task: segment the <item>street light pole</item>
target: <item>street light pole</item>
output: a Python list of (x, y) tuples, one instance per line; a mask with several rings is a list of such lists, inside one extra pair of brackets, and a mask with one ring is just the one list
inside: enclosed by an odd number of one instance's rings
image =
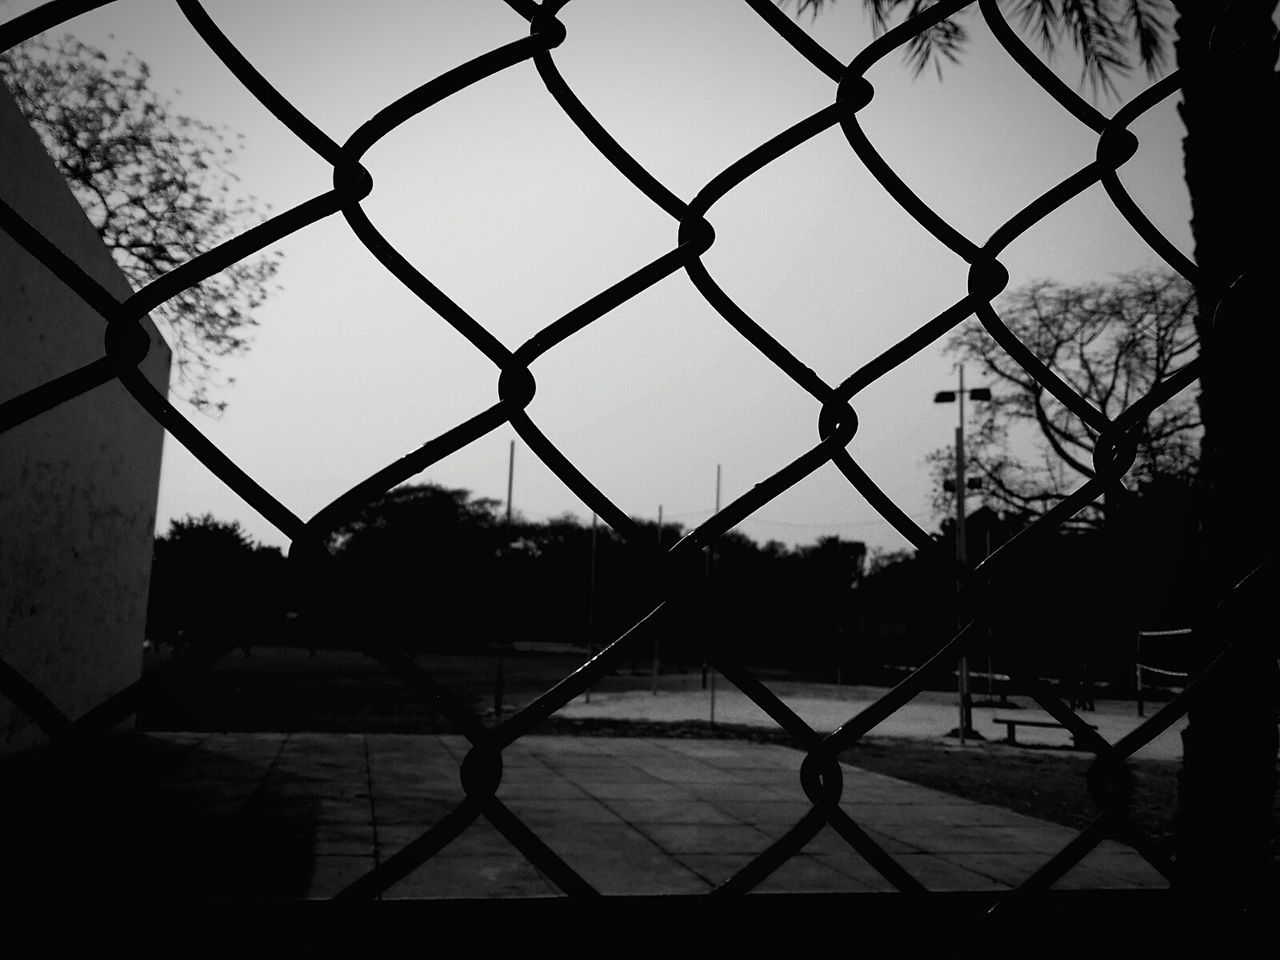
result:
[[(965, 404), (966, 397), (975, 400), (991, 400), (990, 390), (986, 388), (964, 389), (964, 367), (962, 363), (959, 367), (959, 391), (940, 391), (935, 396), (935, 402), (945, 402), (958, 401), (958, 423), (955, 433), (955, 475), (954, 480), (956, 500), (955, 527), (956, 557), (962, 568), (967, 567), (966, 514), (966, 497), (967, 487), (965, 446), (964, 442)], [(959, 725), (956, 732), (961, 745), (965, 744), (968, 737), (978, 737), (972, 727), (972, 716), (967, 655), (962, 654), (959, 663), (958, 689), (959, 711)], [(957, 628), (963, 627), (963, 616), (960, 606), (960, 585), (957, 584), (957, 603), (956, 614)]]
[[(962, 363), (959, 367), (959, 384), (958, 399), (959, 421), (955, 433), (956, 483), (956, 557), (962, 569), (967, 565), (966, 518), (966, 469), (964, 439), (964, 403), (965, 399), (964, 368)], [(962, 652), (959, 664), (958, 690), (959, 704), (959, 719), (958, 738), (961, 745), (965, 745), (967, 736), (972, 729), (972, 718), (967, 656)], [(960, 606), (960, 585), (957, 583), (957, 629), (962, 628), (963, 615)]]

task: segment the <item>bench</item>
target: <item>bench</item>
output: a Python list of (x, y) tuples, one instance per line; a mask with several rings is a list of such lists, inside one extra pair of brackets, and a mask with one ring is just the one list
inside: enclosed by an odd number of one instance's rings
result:
[[(1005, 743), (1017, 745), (1015, 731), (1018, 726), (1046, 728), (1068, 729), (1060, 723), (1054, 720), (1010, 719), (1009, 718), (992, 718), (994, 723), (1006, 725), (1006, 732)], [(1072, 732), (1073, 746), (1078, 746), (1076, 735)], [(1097, 729), (1096, 724), (1087, 724), (1093, 729)]]

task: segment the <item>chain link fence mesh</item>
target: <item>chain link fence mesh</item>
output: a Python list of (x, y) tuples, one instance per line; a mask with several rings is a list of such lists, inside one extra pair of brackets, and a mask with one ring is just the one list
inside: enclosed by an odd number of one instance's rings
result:
[[(1146, 111), (1179, 91), (1183, 78), (1171, 73), (1108, 117), (1063, 84), (1016, 36), (993, 1), (976, 4), (995, 37), (1050, 99), (1096, 135), (1096, 158), (1010, 217), (981, 244), (959, 233), (917, 196), (883, 159), (859, 123), (859, 112), (876, 97), (865, 72), (930, 27), (971, 5), (972, 0), (940, 2), (876, 38), (847, 64), (838, 61), (768, 0), (744, 0), (770, 29), (832, 83), (834, 101), (738, 159), (685, 202), (646, 170), (585, 107), (557, 70), (554, 52), (573, 39), (557, 16), (568, 0), (506, 0), (529, 24), (529, 33), (429, 80), (368, 118), (345, 142), (336, 142), (271, 86), (196, 1), (178, 3), (193, 26), (235, 77), (333, 171), (333, 188), (198, 256), (120, 302), (111, 296), (8, 207), (0, 203), (0, 225), (103, 318), (105, 336), (102, 358), (0, 404), (0, 425), (7, 430), (105, 382), (116, 379), (169, 434), (289, 539), (290, 592), (297, 608), (323, 613), (326, 596), (339, 589), (327, 544), (330, 532), (362, 506), (476, 440), (509, 425), (544, 464), (651, 566), (654, 574), (640, 597), (649, 611), (593, 657), (538, 698), (491, 728), (402, 650), (374, 644), (366, 651), (439, 710), (472, 745), (459, 770), (466, 800), (417, 839), (345, 889), (342, 898), (373, 898), (444, 848), (477, 818), (485, 818), (566, 895), (591, 896), (597, 891), (500, 800), (504, 750), (589, 688), (633, 650), (650, 649), (654, 633), (680, 620), (702, 590), (703, 554), (720, 536), (826, 463), (835, 465), (851, 486), (913, 545), (973, 590), (968, 620), (932, 659), (877, 702), (825, 736), (817, 733), (726, 648), (712, 646), (709, 662), (767, 713), (806, 754), (798, 786), (811, 805), (787, 833), (713, 890), (712, 897), (749, 892), (829, 824), (899, 891), (926, 889), (840, 807), (843, 783), (838, 755), (916, 695), (934, 664), (953, 664), (980, 633), (989, 614), (980, 584), (1021, 557), (1026, 546), (1117, 485), (1133, 458), (1131, 431), (1150, 411), (1197, 381), (1194, 360), (1112, 421), (1071, 389), (1008, 331), (993, 303), (1010, 279), (999, 258), (1009, 245), (1083, 191), (1100, 182), (1123, 218), (1168, 265), (1194, 283), (1197, 269), (1144, 217), (1116, 175), (1139, 145), (1129, 126)], [(299, 517), (213, 444), (137, 371), (147, 344), (139, 319), (178, 292), (324, 218), (340, 218), (386, 269), (488, 359), (496, 372), (497, 402), (363, 480), (309, 519)], [(524, 61), (532, 61), (548, 92), (599, 153), (675, 223), (675, 242), (671, 250), (564, 314), (512, 351), (445, 294), (383, 237), (361, 206), (376, 186), (361, 160), (383, 137), (457, 92)], [(809, 450), (726, 506), (668, 550), (663, 550), (556, 448), (526, 412), (537, 386), (530, 365), (631, 298), (681, 270), (729, 325), (814, 401), (817, 435)], [(968, 284), (952, 305), (838, 383), (824, 382), (720, 288), (701, 258), (716, 241), (710, 214), (714, 205), (748, 177), (825, 130), (838, 126), (855, 156), (903, 209), (969, 267)], [(858, 430), (857, 394), (932, 344), (974, 316), (1014, 360), (1098, 435), (1097, 475), (972, 570), (964, 568), (877, 486), (846, 448)], [(1125, 805), (1125, 759), (1186, 714), (1195, 684), (1117, 743), (1109, 743), (1033, 675), (1014, 676), (1035, 701), (1096, 756), (1088, 782), (1098, 808), (1097, 819), (1007, 898), (1050, 887), (1116, 828), (1167, 878), (1175, 867), (1129, 820)], [(44, 729), (53, 750), (91, 742), (130, 715), (165, 683), (207, 666), (236, 646), (235, 633), (215, 624), (171, 662), (73, 722), (8, 664), (0, 664), (0, 688)], [(0, 26), (0, 48), (6, 49), (98, 3), (53, 3)]]

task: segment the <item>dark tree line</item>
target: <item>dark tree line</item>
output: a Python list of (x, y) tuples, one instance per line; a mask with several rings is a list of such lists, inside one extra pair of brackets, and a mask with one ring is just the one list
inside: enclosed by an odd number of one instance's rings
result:
[[(519, 642), (566, 643), (585, 648), (604, 646), (632, 626), (665, 594), (659, 550), (671, 549), (684, 533), (679, 526), (639, 522), (652, 539), (644, 544), (628, 544), (604, 523), (593, 525), (568, 515), (544, 521), (502, 518), (497, 501), (472, 497), (468, 491), (427, 484), (397, 488), (367, 506), (331, 538), (342, 613), (335, 620), (353, 633), (372, 629), (410, 650), (472, 651)], [(853, 590), (863, 574), (865, 545), (831, 538), (791, 551), (774, 542), (762, 547), (739, 533), (722, 536), (701, 574), (702, 584), (664, 619), (660, 632), (663, 660), (688, 664), (700, 662), (711, 638), (743, 660), (795, 665), (832, 660), (836, 641), (853, 630)], [(638, 645), (633, 656), (642, 659), (652, 654)]]
[[(663, 594), (659, 549), (670, 549), (684, 534), (678, 525), (639, 524), (652, 535), (651, 549), (626, 543), (605, 524), (591, 525), (569, 515), (543, 521), (505, 520), (496, 501), (472, 496), (468, 491), (426, 484), (400, 487), (373, 501), (331, 534), (331, 575), (313, 610), (290, 610), (285, 600), (286, 562), (278, 550), (253, 544), (239, 527), (207, 516), (176, 521), (156, 543), (149, 634), (154, 643), (173, 643), (213, 613), (241, 612), (246, 621), (246, 642), (360, 649), (375, 641), (409, 651), (477, 652), (518, 642), (571, 644), (586, 649), (611, 642), (650, 610)], [(866, 545), (831, 537), (794, 550), (772, 541), (763, 547), (733, 531), (721, 538), (705, 568), (698, 595), (665, 618), (661, 634), (663, 660), (687, 665), (701, 662), (710, 636), (741, 660), (790, 666), (830, 664), (857, 629), (856, 590), (865, 573)], [(652, 654), (636, 648), (637, 659)]]
[[(381, 644), (412, 653), (480, 653), (517, 644), (569, 644), (585, 651), (614, 641), (671, 592), (658, 557), (684, 535), (680, 526), (639, 523), (651, 541), (629, 545), (604, 524), (593, 526), (569, 515), (542, 521), (503, 518), (499, 502), (432, 484), (401, 486), (366, 506), (331, 535), (332, 575), (301, 609), (285, 590), (289, 566), (279, 550), (254, 544), (239, 527), (207, 516), (176, 521), (156, 543), (149, 634), (153, 642), (180, 645), (191, 630), (220, 617), (241, 625), (243, 646), (284, 645), (358, 650)], [(647, 637), (656, 637), (666, 669), (695, 669), (713, 647), (749, 666), (795, 670), (823, 679), (885, 683), (926, 661), (956, 629), (956, 593), (947, 569), (911, 553), (869, 555), (864, 543), (829, 537), (792, 549), (774, 540), (762, 545), (735, 531), (722, 536), (697, 567), (686, 570), (685, 588)], [(1193, 536), (1189, 522), (1180, 529), (1167, 510), (1135, 516), (1131, 549), (1116, 554), (1113, 536), (1077, 532), (1053, 538), (999, 584), (1001, 612), (975, 655), (1006, 671), (1015, 664), (1040, 676), (1071, 678), (1086, 663), (1096, 679), (1123, 687), (1132, 677), (1135, 630), (1183, 626), (1177, 604), (1191, 594), (1176, 560)], [(1024, 516), (981, 510), (970, 515), (968, 537), (975, 551), (991, 551), (1027, 523)], [(653, 654), (652, 639), (641, 639), (620, 662), (646, 668)], [(955, 664), (939, 664), (934, 685), (947, 687)], [(949, 520), (938, 536), (945, 544), (955, 531)]]

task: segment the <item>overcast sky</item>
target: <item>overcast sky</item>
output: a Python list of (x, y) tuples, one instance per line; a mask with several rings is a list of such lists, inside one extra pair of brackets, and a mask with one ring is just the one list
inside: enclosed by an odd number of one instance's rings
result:
[[(450, 97), (386, 136), (364, 159), (376, 186), (363, 205), (375, 225), (434, 283), (511, 349), (578, 304), (676, 246), (676, 224), (610, 167), (563, 114), (528, 61)], [(223, 367), (236, 380), (219, 421), (189, 411), (194, 422), (276, 497), (304, 519), (369, 474), (495, 402), (497, 373), (490, 361), (389, 276), (337, 215), (282, 241), (281, 290), (261, 309), (252, 351)], [(727, 504), (814, 444), (818, 406), (729, 327), (680, 271), (535, 361), (538, 392), (527, 412), (562, 452), (628, 514), (694, 526), (711, 515), (718, 464)], [(837, 383), (964, 295), (967, 265), (916, 225), (865, 171), (837, 127), (819, 135), (733, 190), (708, 213), (718, 239), (702, 260), (723, 290), (828, 382)], [(743, 154), (834, 100), (836, 86), (789, 47), (742, 0), (573, 0), (561, 15), (568, 37), (552, 54), (567, 82), (607, 129), (684, 201)], [(957, 229), (979, 244), (1023, 205), (1093, 159), (1096, 137), (1037, 89), (996, 45), (975, 15), (972, 42), (961, 64), (915, 79), (896, 53), (869, 72), (877, 96), (858, 116), (871, 140), (904, 180)], [(259, 70), (339, 143), (381, 107), (452, 66), (527, 34), (527, 24), (500, 0), (210, 0), (205, 8)], [(235, 171), (245, 190), (280, 211), (331, 189), (331, 171), (250, 96), (205, 47), (173, 2), (121, 1), (73, 20), (66, 30), (111, 51), (129, 50), (152, 66), (154, 86), (182, 112), (245, 134)], [(933, 393), (956, 382), (952, 359), (933, 347), (858, 395), (853, 457), (919, 524), (936, 529), (925, 455), (952, 442), (957, 408), (932, 404)], [(1017, 286), (1039, 277), (1079, 283), (1160, 264), (1096, 186), (1013, 244), (1001, 258)], [(831, 533), (889, 550), (908, 546), (828, 464), (739, 527), (753, 539), (803, 543)], [(1149, 217), (1185, 252), (1191, 250), (1175, 101), (1168, 100), (1133, 126), (1143, 146), (1120, 176)], [(237, 520), (265, 543), (285, 540), (171, 440), (167, 440), (158, 523), (193, 512)], [(421, 478), (506, 499), (508, 426), (431, 468)], [(518, 442), (514, 508), (532, 520), (589, 511)], [(845, 63), (872, 38), (859, 1), (845, 0), (804, 26)], [(1078, 72), (1065, 56), (1057, 66), (1075, 86)], [(1126, 98), (1146, 85), (1142, 76), (1120, 87)], [(35, 6), (12, 2), (0, 14)]]

